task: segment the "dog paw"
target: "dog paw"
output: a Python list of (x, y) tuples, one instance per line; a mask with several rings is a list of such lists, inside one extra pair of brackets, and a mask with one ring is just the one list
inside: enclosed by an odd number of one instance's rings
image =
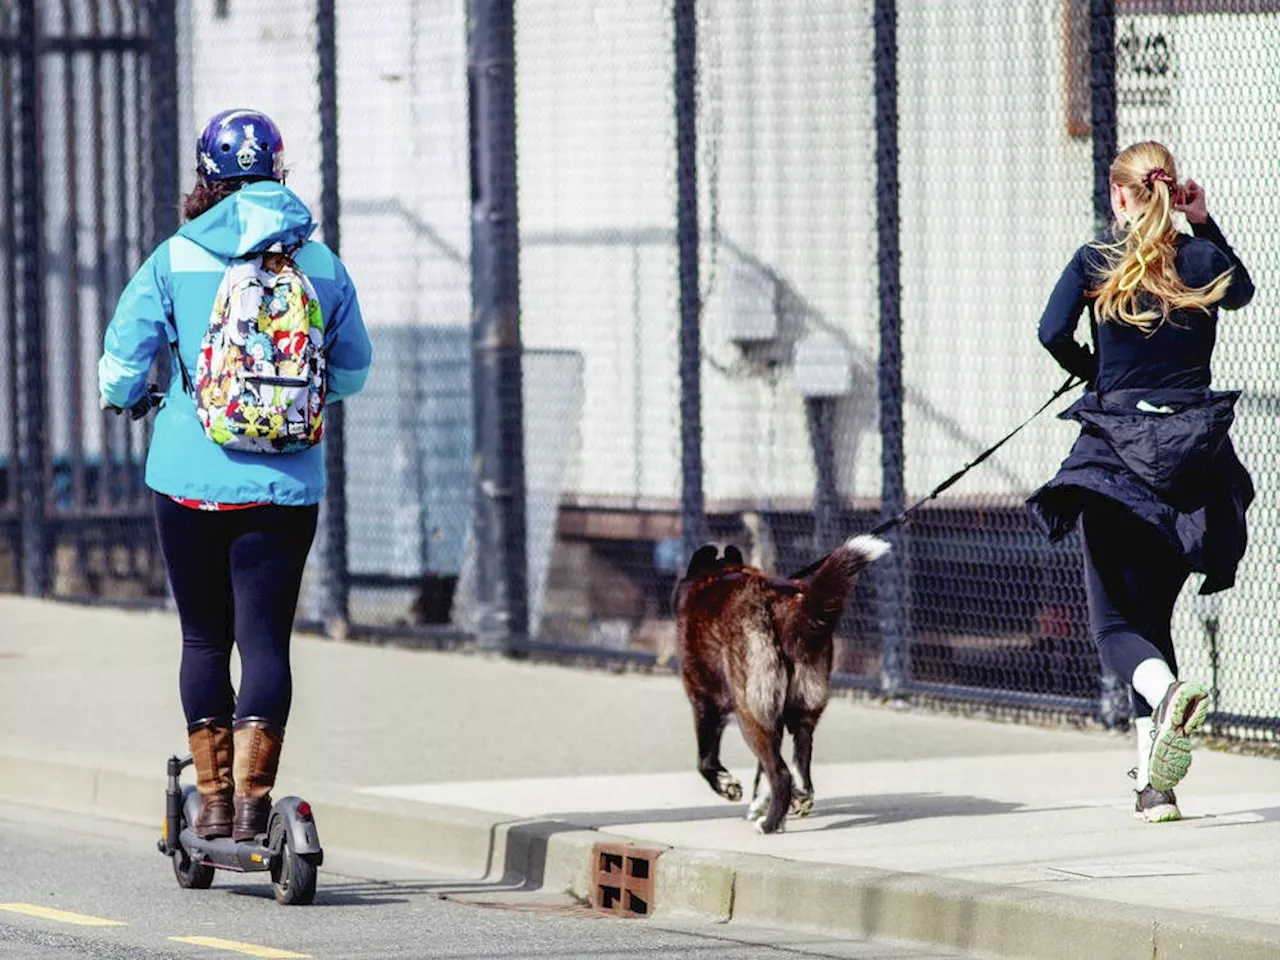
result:
[(743, 791), (741, 783), (731, 775), (727, 773), (721, 773), (717, 778), (716, 789), (719, 794), (731, 802), (737, 802), (741, 800), (743, 795)]
[(770, 834), (780, 834), (785, 832), (786, 821), (782, 819), (773, 830), (769, 830), (766, 822), (768, 817), (762, 816), (754, 820), (754, 825), (757, 832), (763, 835)]
[(750, 821), (755, 821), (762, 818), (769, 808), (770, 802), (770, 797), (768, 793), (756, 796), (751, 802), (744, 818)]
[(814, 806), (814, 799), (812, 794), (795, 794), (792, 799), (791, 806), (791, 812), (798, 817), (806, 817), (810, 815)]

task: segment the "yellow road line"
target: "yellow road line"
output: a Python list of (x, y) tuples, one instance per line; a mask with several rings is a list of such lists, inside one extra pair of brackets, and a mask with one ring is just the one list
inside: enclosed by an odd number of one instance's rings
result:
[(125, 922), (76, 913), (27, 903), (0, 903), (0, 910), (32, 916), (67, 923), (88, 926), (126, 926)]
[(196, 936), (186, 937), (175, 936), (167, 938), (173, 941), (235, 952), (273, 960), (307, 960), (311, 955), (275, 948), (211, 937)]

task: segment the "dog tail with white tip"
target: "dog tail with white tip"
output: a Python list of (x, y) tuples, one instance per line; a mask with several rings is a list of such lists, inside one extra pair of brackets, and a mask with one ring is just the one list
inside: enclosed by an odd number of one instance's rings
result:
[(804, 614), (815, 632), (833, 628), (840, 618), (855, 581), (862, 570), (889, 551), (890, 543), (872, 535), (857, 535), (849, 539), (829, 555), (805, 586)]

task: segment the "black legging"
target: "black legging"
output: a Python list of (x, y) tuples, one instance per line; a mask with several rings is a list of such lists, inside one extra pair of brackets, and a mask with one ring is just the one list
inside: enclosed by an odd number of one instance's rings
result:
[[(1162, 657), (1176, 677), (1178, 668), (1170, 629), (1175, 601), (1190, 572), (1185, 560), (1156, 529), (1117, 504), (1101, 501), (1087, 505), (1082, 514), (1086, 587), (1091, 629), (1103, 662), (1132, 688), (1132, 676), (1138, 664), (1153, 657)], [(1150, 716), (1152, 708), (1135, 690), (1133, 700), (1136, 717)]]
[[(305, 563), (316, 530), (318, 506), (289, 507), (272, 505), (220, 512), (201, 511), (177, 504), (165, 495), (155, 494), (154, 505), (159, 537), (182, 627), (183, 642), (179, 681), (182, 704), (188, 723), (212, 717), (226, 718), (260, 717), (284, 727), (290, 708), (292, 688), (289, 660), (290, 637)], [(238, 698), (231, 685), (230, 662), (233, 645), (240, 651), (241, 680)]]

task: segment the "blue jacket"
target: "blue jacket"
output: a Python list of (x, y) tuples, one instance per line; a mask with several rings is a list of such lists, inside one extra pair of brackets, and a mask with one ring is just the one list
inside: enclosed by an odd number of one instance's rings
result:
[[(316, 227), (305, 204), (281, 183), (264, 181), (248, 184), (178, 230), (152, 253), (126, 286), (106, 333), (98, 369), (100, 393), (110, 405), (126, 409), (143, 396), (154, 357), (176, 343), (176, 353), (194, 383), (198, 351), (222, 276), (230, 261), (281, 242), (287, 246), (303, 243), (295, 260), (313, 283), (324, 316), (328, 377), (327, 404), (358, 393), (367, 377), (373, 353), (352, 282), (341, 260), (323, 243), (307, 240)], [(155, 422), (146, 468), (146, 484), (157, 492), (195, 499), (231, 503), (267, 501), (284, 505), (307, 505), (319, 502), (326, 486), (321, 446), (295, 453), (274, 455), (226, 451), (206, 437), (198, 418), (194, 398), (186, 392), (176, 365)]]

